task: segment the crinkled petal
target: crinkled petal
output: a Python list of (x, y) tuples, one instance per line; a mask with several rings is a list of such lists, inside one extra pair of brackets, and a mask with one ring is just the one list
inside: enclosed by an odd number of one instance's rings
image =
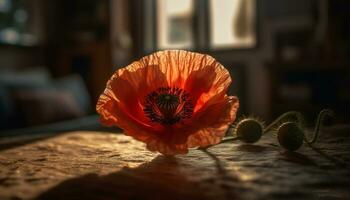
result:
[(228, 128), (228, 125), (234, 121), (236, 117), (236, 113), (239, 107), (239, 102), (237, 97), (231, 96), (225, 96), (222, 100), (214, 99), (211, 100), (217, 102), (212, 102), (205, 106), (205, 109), (200, 111), (197, 115), (193, 118), (188, 126), (182, 126), (178, 128), (168, 129), (164, 137), (159, 137), (147, 144), (147, 149), (154, 151), (158, 151), (164, 154), (172, 154), (187, 153), (187, 148), (200, 147), (204, 147), (216, 144), (220, 142), (222, 138), (225, 134)]
[[(114, 74), (108, 82), (106, 88), (104, 92), (101, 96), (97, 105), (102, 104), (106, 101), (99, 102), (108, 96), (113, 101), (109, 102), (115, 107), (121, 108), (130, 115), (144, 123), (148, 123), (150, 121), (145, 116), (143, 110), (143, 102), (147, 94), (153, 91), (159, 87), (163, 87), (167, 86), (166, 78), (157, 65), (151, 65), (146, 67), (141, 65), (137, 61), (127, 67), (119, 70)], [(100, 106), (97, 110), (100, 113), (104, 113), (109, 111), (108, 107), (107, 110)], [(118, 126), (124, 128), (117, 123), (113, 124)], [(114, 117), (119, 117), (115, 115)]]
[[(169, 154), (188, 153), (188, 148), (198, 146), (202, 147), (218, 143), (224, 135), (228, 125), (235, 120), (236, 114), (239, 105), (237, 97), (230, 97), (226, 96), (227, 89), (231, 82), (230, 76), (227, 70), (213, 58), (207, 55), (185, 51), (177, 50), (172, 50), (168, 51), (160, 51), (145, 57), (116, 72), (108, 82), (105, 91), (100, 97), (98, 102), (96, 108), (101, 117), (101, 123), (111, 126), (114, 125), (123, 129), (126, 135), (130, 135), (136, 139), (146, 143), (149, 150), (154, 151), (158, 151), (164, 154)], [(161, 87), (175, 87), (183, 89), (190, 94), (195, 106), (194, 112), (192, 118), (170, 126), (165, 126), (151, 122), (145, 115), (143, 111), (146, 96)]]
[[(224, 100), (216, 102), (217, 103), (212, 103), (206, 107), (195, 116), (192, 122), (197, 130), (195, 133), (189, 135), (187, 143), (189, 148), (200, 146), (198, 147), (204, 147), (215, 144), (219, 143), (224, 136), (228, 128), (228, 125), (232, 123), (236, 118), (236, 114), (239, 107), (239, 102), (236, 96), (226, 96)], [(201, 126), (201, 124), (206, 124), (206, 126)]]

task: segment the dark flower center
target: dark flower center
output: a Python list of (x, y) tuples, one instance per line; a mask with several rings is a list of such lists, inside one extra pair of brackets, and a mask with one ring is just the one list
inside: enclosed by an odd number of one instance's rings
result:
[(152, 122), (156, 122), (165, 125), (172, 125), (179, 122), (184, 119), (190, 118), (192, 116), (194, 107), (192, 102), (188, 93), (182, 89), (174, 87), (161, 87), (147, 95), (145, 105), (143, 110), (145, 114)]

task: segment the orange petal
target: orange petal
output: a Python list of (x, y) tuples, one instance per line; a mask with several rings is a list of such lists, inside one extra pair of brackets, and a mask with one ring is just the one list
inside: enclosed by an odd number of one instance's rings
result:
[(224, 67), (211, 56), (182, 50), (168, 50), (164, 51), (160, 51), (145, 57), (140, 60), (139, 62), (146, 66), (149, 65), (158, 65), (161, 72), (165, 74), (169, 87), (178, 87), (183, 88), (190, 93), (196, 105), (195, 111), (199, 109), (203, 104), (205, 102), (213, 96), (219, 93), (225, 93), (231, 82), (230, 74)]
[[(229, 97), (225, 96), (226, 97), (222, 100), (215, 102), (208, 103), (208, 105), (204, 106), (203, 110), (197, 113), (197, 116), (194, 116), (192, 122), (193, 126), (198, 130), (193, 134), (189, 135), (188, 142), (189, 147), (198, 147), (196, 146), (204, 147), (215, 144), (220, 143), (221, 139), (225, 134), (228, 128), (228, 125), (232, 123), (236, 118), (236, 114), (239, 107), (239, 102), (237, 98), (238, 97), (230, 96)], [(205, 126), (203, 127), (203, 123)]]
[(225, 134), (228, 128), (228, 125), (234, 121), (236, 117), (236, 113), (238, 109), (239, 105), (238, 99), (232, 96), (228, 97), (226, 96), (225, 98), (219, 101), (212, 103), (203, 110), (199, 113), (194, 118), (188, 126), (184, 126), (180, 128), (170, 129), (166, 130), (169, 132), (162, 137), (157, 137), (147, 142), (147, 148), (152, 151), (158, 151), (164, 154), (171, 154), (188, 153), (188, 148), (199, 147), (204, 147), (216, 144), (220, 142), (222, 138)]
[(144, 123), (147, 123), (149, 120), (145, 117), (142, 104), (147, 94), (151, 92), (159, 87), (167, 85), (165, 77), (157, 65), (153, 65), (145, 67), (141, 65), (137, 62), (134, 62), (126, 68), (121, 69), (116, 72), (108, 82), (104, 94), (106, 94), (112, 99), (114, 99), (113, 104), (118, 104), (118, 107), (125, 109), (123, 110)]
[[(224, 67), (213, 58), (207, 55), (178, 50), (157, 52), (145, 57), (138, 61), (133, 63), (127, 67), (119, 70), (114, 74), (108, 82), (106, 89), (99, 99), (96, 109), (101, 116), (102, 123), (109, 125), (114, 125), (118, 126), (124, 130), (126, 134), (146, 143), (149, 150), (158, 151), (164, 154), (188, 153), (188, 147), (205, 146), (218, 143), (225, 133), (228, 124), (234, 121), (239, 104), (236, 97), (227, 97), (226, 92), (231, 80), (229, 73)], [(145, 96), (161, 87), (179, 87), (180, 88), (191, 94), (191, 98), (195, 104), (195, 109), (192, 118), (170, 126), (152, 123), (145, 115), (143, 111)]]
[(185, 86), (185, 90), (190, 93), (196, 103), (195, 112), (206, 102), (211, 98), (216, 95), (221, 94), (225, 94), (231, 82), (231, 79), (228, 71), (222, 67), (219, 63), (216, 62), (211, 65), (205, 66), (197, 71), (193, 71), (188, 78)]
[(133, 116), (124, 110), (114, 99), (110, 97), (108, 93), (106, 93), (101, 95), (96, 107), (97, 110), (101, 116), (101, 122), (105, 125), (109, 126), (116, 125), (123, 129), (128, 134), (141, 141), (145, 142), (149, 140), (149, 138), (154, 137), (154, 132), (153, 127), (143, 123)]
[(97, 108), (101, 116), (101, 122), (106, 125), (117, 125), (123, 129), (125, 134), (133, 137), (134, 138), (147, 144), (147, 148), (152, 151), (157, 151), (163, 154), (169, 155), (176, 154), (184, 154), (188, 152), (188, 148), (186, 143), (182, 144), (173, 144), (166, 140), (161, 134), (167, 134), (164, 132), (160, 132), (149, 126), (140, 122), (136, 119), (129, 115), (118, 106), (119, 105), (113, 102), (115, 101), (107, 96), (102, 95), (98, 104), (97, 103)]

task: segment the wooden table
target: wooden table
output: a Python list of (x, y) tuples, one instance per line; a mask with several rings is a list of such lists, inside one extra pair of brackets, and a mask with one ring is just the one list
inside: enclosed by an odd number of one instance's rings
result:
[(342, 161), (342, 165), (326, 158), (306, 146), (294, 153), (289, 153), (280, 148), (271, 134), (266, 134), (259, 143), (252, 145), (244, 144), (238, 141), (231, 143), (223, 144), (210, 148), (207, 152), (199, 150), (191, 150), (189, 154), (170, 157), (147, 151), (143, 144), (121, 134), (82, 131), (78, 132), (69, 132), (43, 139), (23, 145), (4, 148), (0, 151), (0, 199), (138, 199), (181, 199), (225, 199), (229, 200), (238, 199), (350, 199), (350, 171), (347, 166), (350, 161), (350, 126), (341, 126), (323, 131), (319, 142), (316, 146), (324, 152)]

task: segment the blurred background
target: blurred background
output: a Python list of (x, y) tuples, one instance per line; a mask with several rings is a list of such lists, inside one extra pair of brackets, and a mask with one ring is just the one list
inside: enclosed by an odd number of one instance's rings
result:
[(234, 80), (229, 92), (239, 96), (241, 104), (240, 115), (255, 115), (268, 121), (288, 110), (300, 110), (312, 118), (323, 108), (333, 108), (336, 112), (338, 122), (350, 122), (350, 1), (343, 0), (168, 0), (42, 0), (0, 0), (0, 135), (13, 130), (21, 132), (50, 131), (78, 129), (101, 129), (95, 110), (95, 104), (108, 79), (115, 70), (157, 50), (168, 49), (183, 49), (210, 54), (228, 68)]

